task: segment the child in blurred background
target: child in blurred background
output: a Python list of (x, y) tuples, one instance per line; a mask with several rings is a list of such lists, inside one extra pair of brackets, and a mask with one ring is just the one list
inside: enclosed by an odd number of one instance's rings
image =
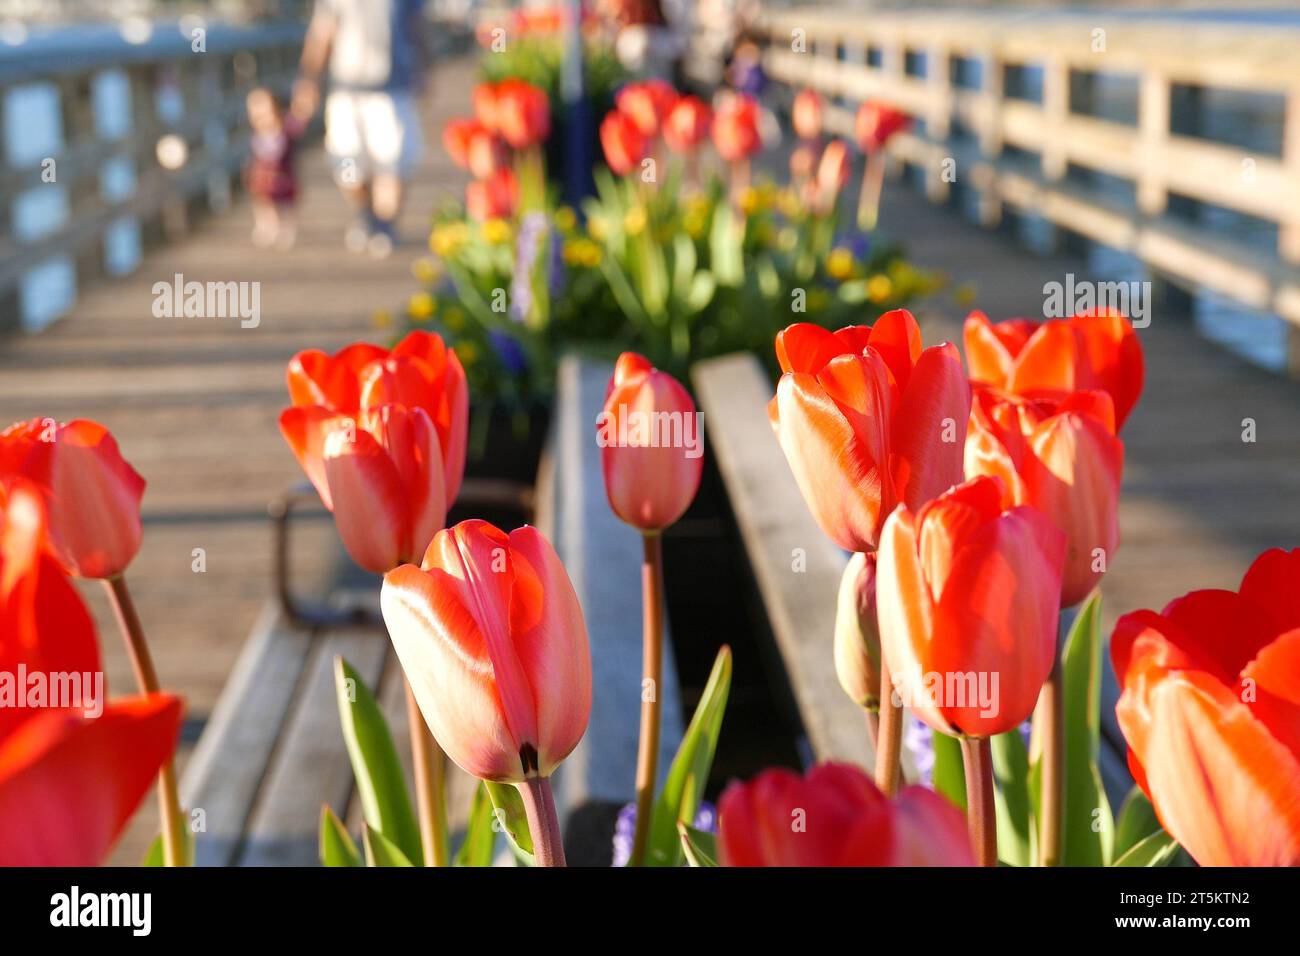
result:
[(245, 183), (252, 200), (254, 220), (252, 239), (255, 245), (286, 250), (292, 247), (296, 238), (296, 219), (297, 179), (295, 169), (295, 151), (305, 125), (294, 113), (288, 111), (268, 88), (258, 87), (249, 92), (246, 102), (251, 131), (250, 156), (245, 172)]

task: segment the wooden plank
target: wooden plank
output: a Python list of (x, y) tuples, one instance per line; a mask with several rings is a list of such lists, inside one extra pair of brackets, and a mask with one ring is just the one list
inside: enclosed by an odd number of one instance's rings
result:
[(245, 842), (236, 862), (242, 866), (273, 866), (314, 865), (318, 859), (318, 823), (322, 804), (329, 804), (337, 812), (346, 812), (354, 781), (340, 727), (335, 694), (334, 656), (345, 656), (369, 686), (377, 686), (388, 641), (377, 629), (350, 629), (313, 637), (310, 656), (292, 713), (283, 730), (268, 774), (249, 821)]
[(832, 649), (837, 590), (847, 558), (820, 530), (808, 511), (768, 420), (766, 406), (774, 387), (754, 356), (738, 354), (697, 363), (691, 376), (718, 466), (722, 474), (815, 759), (847, 760), (869, 767), (873, 765), (873, 750), (860, 709), (843, 692), (835, 674)]
[(196, 864), (202, 866), (232, 865), (242, 841), (244, 828), (269, 763), (307, 657), (311, 637), (305, 632), (285, 627), (276, 605), (269, 602), (240, 654), (181, 780), (181, 803), (192, 812), (201, 810), (204, 831), (196, 834)]

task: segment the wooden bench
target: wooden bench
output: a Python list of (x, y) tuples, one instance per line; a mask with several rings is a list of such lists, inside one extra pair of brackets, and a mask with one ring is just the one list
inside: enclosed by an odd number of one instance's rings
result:
[[(720, 470), (807, 736), (813, 760), (846, 760), (871, 768), (874, 757), (861, 712), (840, 688), (833, 665), (832, 646), (837, 589), (848, 557), (823, 534), (807, 509), (765, 411), (775, 385), (756, 358), (746, 352), (697, 363), (692, 376), (696, 398), (703, 413), (711, 449)], [(1112, 708), (1103, 709), (1101, 769), (1107, 794), (1116, 808), (1131, 785)], [(904, 772), (910, 774), (909, 755), (904, 752)], [(803, 571), (796, 571), (796, 559), (802, 559)]]
[[(339, 654), (348, 659), (379, 698), (410, 779), (405, 697), (400, 667), (377, 615), (377, 585), (374, 591), (343, 596), (333, 620), (303, 626), (294, 622), (298, 610), (287, 594), (270, 601), (246, 643), (191, 758), (181, 783), (184, 806), (202, 811), (203, 830), (196, 835), (197, 864), (218, 866), (311, 865), (317, 863), (317, 829), (322, 804), (329, 804), (357, 833), (362, 817), (336, 708), (332, 660)], [(609, 864), (613, 823), (619, 808), (633, 799), (641, 680), (640, 540), (637, 533), (613, 517), (605, 496), (594, 427), (612, 367), (568, 357), (561, 364), (554, 426), (537, 485), (535, 520), (563, 558), (586, 616), (593, 663), (593, 702), (588, 734), (556, 775), (556, 793), (571, 863)], [(667, 648), (660, 697), (664, 713), (660, 773), (666, 772), (684, 727), (671, 646)], [(452, 765), (447, 776), (453, 831), (462, 824), (476, 783)], [(277, 545), (282, 579), (288, 579), (284, 541)], [(495, 501), (500, 490), (488, 485), (481, 492)], [(468, 481), (462, 500), (477, 493)]]

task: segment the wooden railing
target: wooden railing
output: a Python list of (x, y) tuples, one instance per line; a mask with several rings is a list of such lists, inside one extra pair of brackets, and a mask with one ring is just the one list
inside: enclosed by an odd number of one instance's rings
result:
[[(92, 277), (124, 268), (108, 259), (108, 237), (125, 226), (142, 246), (182, 231), (189, 213), (201, 205), (223, 206), (248, 144), (244, 94), (254, 85), (267, 85), (284, 94), (295, 71), (303, 33), (300, 22), (275, 22), (252, 26), (202, 25), (202, 40), (171, 23), (129, 27), (79, 27), (42, 37), (34, 32), (22, 45), (0, 48), (0, 110), (13, 111), (0, 126), (0, 331), (38, 324), (53, 319), (47, 303), (24, 300), (49, 294), (29, 281), (34, 271), (53, 263), (64, 266), (62, 285), (77, 289)], [(102, 100), (106, 83), (130, 99), (124, 114), (105, 110)], [(46, 203), (43, 190), (59, 197)], [(36, 200), (38, 212), (22, 206)]]
[[(886, 101), (924, 121), (920, 130), (896, 137), (889, 149), (896, 158), (925, 170), (927, 192), (935, 201), (947, 199), (952, 179), (978, 191), (981, 220), (995, 225), (1006, 206), (1036, 214), (1060, 228), (1133, 255), (1160, 278), (1221, 293), (1250, 307), (1278, 314), (1292, 322), (1292, 368), (1300, 365), (1295, 325), (1300, 324), (1300, 27), (1283, 22), (1255, 26), (1174, 19), (1112, 18), (1103, 13), (889, 12), (804, 7), (763, 13), (758, 27), (766, 42), (765, 65), (770, 77), (794, 87), (814, 87), (841, 104), (829, 111), (828, 126), (843, 135), (852, 135), (852, 105), (867, 98)], [(1172, 94), (1209, 88), (1273, 95), (1284, 101), (1280, 155), (1269, 155), (1174, 131)], [(1173, 195), (1277, 224), (1277, 247), (1272, 255), (1166, 214)], [(1136, 82), (1136, 123), (1130, 124), (1083, 114), (1091, 83), (1099, 74), (1125, 77)], [(1127, 181), (1133, 188), (1133, 202), (1106, 199), (1066, 182), (1071, 166)], [(1042, 69), (1041, 101), (1026, 98), (1007, 80), (1026, 65)], [(980, 84), (959, 83), (957, 74), (969, 60), (980, 63)], [(974, 148), (963, 153), (952, 136), (957, 126), (971, 133)], [(1037, 154), (1037, 169), (1025, 165), (1025, 154)]]

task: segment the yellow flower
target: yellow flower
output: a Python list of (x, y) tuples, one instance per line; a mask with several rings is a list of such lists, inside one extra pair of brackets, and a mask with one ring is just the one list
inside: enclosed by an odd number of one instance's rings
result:
[(639, 235), (645, 230), (648, 220), (648, 216), (644, 206), (636, 205), (629, 209), (624, 218), (624, 229), (628, 235), (633, 236)]
[(746, 214), (751, 214), (759, 208), (760, 199), (758, 191), (752, 187), (747, 187), (741, 194), (739, 198), (739, 204), (742, 211)]
[(589, 242), (584, 248), (582, 264), (588, 267), (594, 267), (600, 264), (603, 253), (601, 247), (597, 244), (593, 242)]
[(494, 218), (486, 221), (482, 224), (482, 236), (488, 242), (494, 244), (503, 244), (511, 241), (512, 231), (510, 224), (503, 219)]
[(844, 281), (852, 276), (856, 266), (855, 260), (851, 251), (842, 247), (836, 247), (827, 257), (826, 266), (828, 274), (833, 278), (840, 281)]
[(393, 319), (391, 312), (385, 309), (378, 309), (372, 312), (371, 317), (372, 324), (379, 329), (386, 329), (392, 325)]
[(794, 190), (784, 190), (781, 194), (778, 203), (781, 212), (787, 217), (792, 219), (800, 216), (803, 211), (803, 206)]
[(697, 215), (693, 212), (688, 212), (683, 218), (682, 225), (684, 230), (693, 238), (698, 238), (703, 234), (706, 223), (706, 218), (702, 215)]
[(411, 270), (417, 281), (424, 285), (431, 285), (440, 277), (440, 269), (437, 263), (430, 259), (421, 257), (412, 263)]
[(893, 291), (893, 283), (887, 275), (877, 274), (869, 279), (867, 285), (867, 296), (873, 303), (880, 303), (888, 299)]
[(556, 211), (554, 218), (556, 226), (563, 232), (571, 232), (576, 226), (576, 215), (573, 209), (567, 206), (561, 206)]
[(451, 229), (443, 227), (436, 227), (432, 232), (429, 245), (432, 252), (439, 257), (446, 258), (454, 254), (459, 244), (457, 237)]
[(600, 262), (600, 247), (589, 239), (581, 238), (566, 241), (563, 245), (562, 250), (563, 260), (570, 265), (581, 265), (592, 266)]
[(605, 239), (607, 235), (607, 230), (605, 222), (600, 217), (593, 217), (588, 220), (587, 227), (588, 231), (592, 238), (599, 240)]
[(437, 309), (437, 302), (429, 292), (420, 292), (411, 296), (407, 308), (408, 314), (413, 321), (422, 322), (432, 317)]

